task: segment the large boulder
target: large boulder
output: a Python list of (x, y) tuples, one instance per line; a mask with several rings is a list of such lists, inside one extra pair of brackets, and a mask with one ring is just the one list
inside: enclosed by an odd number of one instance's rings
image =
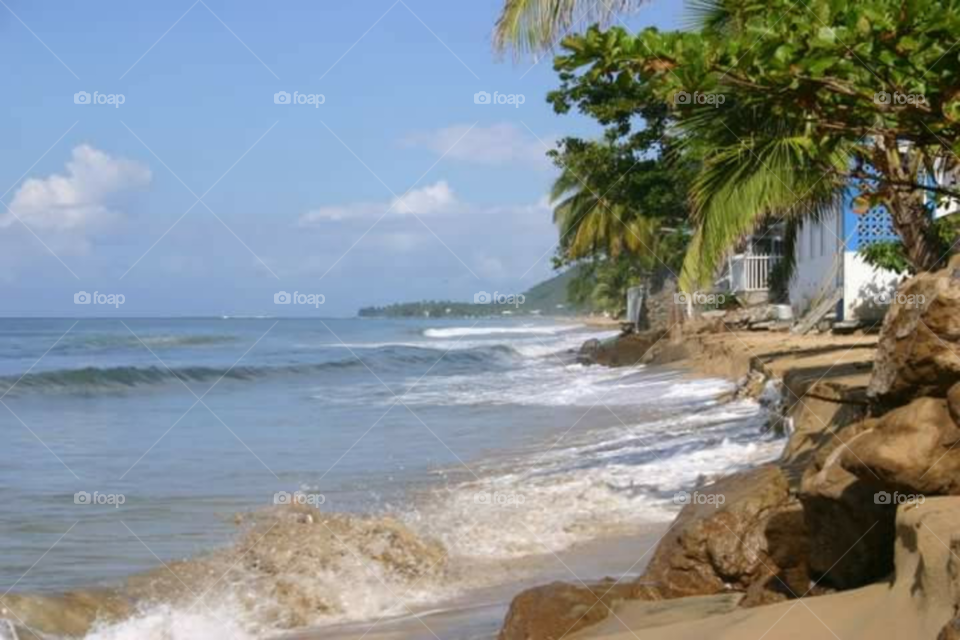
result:
[(846, 427), (821, 446), (803, 476), (799, 495), (810, 534), (809, 560), (811, 576), (819, 584), (838, 589), (857, 588), (883, 578), (893, 571), (895, 507), (876, 503), (874, 496), (884, 485), (864, 480), (848, 470), (840, 463), (844, 453), (875, 426), (876, 420), (866, 420)]
[(718, 593), (732, 589), (749, 593), (744, 605), (758, 604), (803, 595), (808, 586), (807, 558), (808, 536), (800, 504), (791, 496), (787, 480), (780, 469), (773, 465), (764, 466), (725, 477), (713, 484), (696, 491), (707, 500), (692, 501), (685, 506), (658, 547), (639, 583), (643, 584), (641, 594), (652, 599), (665, 599)]
[(839, 588), (854, 588), (882, 578), (893, 569), (896, 504), (916, 500), (918, 495), (960, 495), (960, 431), (953, 416), (960, 414), (960, 387), (959, 383), (947, 391), (948, 399), (923, 397), (876, 418), (867, 419), (844, 428), (827, 446), (822, 448), (804, 476), (800, 493), (811, 534), (810, 566), (813, 576), (825, 584)]
[(651, 330), (625, 334), (612, 339), (601, 341), (593, 338), (582, 345), (578, 355), (578, 360), (583, 364), (597, 364), (612, 367), (634, 366), (645, 361), (652, 348), (664, 337), (665, 333), (661, 330)]
[(583, 628), (603, 621), (618, 602), (633, 597), (633, 585), (608, 580), (588, 585), (577, 585), (560, 582), (539, 586), (523, 591), (512, 600), (503, 626), (497, 640), (559, 640)]
[(938, 272), (922, 273), (902, 284), (885, 317), (880, 336), (873, 375), (868, 390), (869, 396), (882, 401), (899, 404), (918, 396), (932, 396), (943, 397), (951, 386), (960, 380), (960, 255), (952, 259), (948, 267)]
[[(935, 398), (918, 398), (909, 404), (889, 412), (871, 423), (873, 428), (851, 443), (839, 458), (840, 465), (866, 483), (880, 484), (884, 490), (931, 495), (960, 495), (960, 431), (953, 419), (947, 401)], [(948, 394), (955, 399), (960, 392), (960, 385), (955, 385)]]

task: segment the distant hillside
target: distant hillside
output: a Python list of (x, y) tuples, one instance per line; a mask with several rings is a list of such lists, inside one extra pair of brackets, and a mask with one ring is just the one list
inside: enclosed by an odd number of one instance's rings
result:
[(393, 304), (381, 307), (366, 307), (359, 310), (358, 315), (362, 317), (476, 317), (510, 315), (568, 315), (581, 311), (568, 301), (568, 284), (576, 276), (576, 269), (571, 269), (532, 287), (523, 293), (523, 303), (518, 305), (515, 301), (499, 304), (495, 301), (485, 304), (445, 301), (424, 301)]
[(525, 306), (532, 309), (543, 309), (545, 313), (555, 313), (559, 304), (570, 312), (577, 311), (569, 301), (568, 294), (568, 285), (576, 276), (578, 269), (572, 268), (550, 279), (535, 285), (525, 292)]

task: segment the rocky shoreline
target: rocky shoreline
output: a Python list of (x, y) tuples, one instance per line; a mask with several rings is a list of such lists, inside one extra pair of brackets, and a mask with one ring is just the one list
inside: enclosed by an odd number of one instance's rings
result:
[[(499, 640), (558, 640), (562, 637), (591, 637), (663, 625), (664, 637), (684, 637), (707, 606), (718, 625), (768, 616), (771, 609), (810, 601), (829, 611), (832, 601), (870, 590), (877, 598), (906, 597), (897, 607), (926, 611), (911, 636), (881, 631), (872, 637), (952, 638), (960, 605), (960, 563), (952, 548), (960, 548), (960, 529), (940, 526), (926, 541), (940, 540), (942, 548), (919, 547), (917, 533), (935, 496), (960, 496), (960, 399), (960, 261), (940, 272), (920, 275), (901, 286), (902, 294), (924, 300), (920, 305), (891, 307), (879, 336), (795, 336), (783, 333), (734, 331), (720, 319), (677, 326), (627, 334), (607, 343), (587, 342), (579, 355), (584, 363), (625, 367), (639, 363), (680, 367), (695, 375), (727, 378), (738, 383), (738, 394), (772, 404), (772, 425), (790, 433), (782, 455), (778, 461), (728, 476), (696, 490), (725, 496), (724, 505), (687, 503), (658, 545), (640, 579), (578, 584), (555, 583), (524, 591), (513, 600)], [(936, 497), (937, 524), (960, 521), (960, 498)], [(834, 637), (823, 625), (800, 632), (785, 625), (771, 630), (767, 638)], [(944, 582), (934, 594), (926, 581)], [(630, 625), (619, 613), (631, 611)], [(660, 608), (655, 616), (649, 608), (655, 602)]]

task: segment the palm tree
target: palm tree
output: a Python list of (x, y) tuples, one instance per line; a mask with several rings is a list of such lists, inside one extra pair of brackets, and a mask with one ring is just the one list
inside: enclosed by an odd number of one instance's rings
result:
[(633, 254), (648, 254), (652, 257), (658, 241), (657, 230), (658, 222), (654, 219), (639, 215), (622, 204), (602, 197), (597, 190), (584, 183), (570, 168), (564, 168), (552, 187), (550, 199), (554, 206), (554, 220), (560, 235), (560, 251), (566, 259), (573, 261), (601, 254), (616, 258), (625, 252)]
[(510, 48), (517, 53), (528, 52), (536, 54), (549, 49), (571, 28), (579, 23), (608, 23), (618, 16), (635, 10), (648, 0), (505, 0), (501, 14), (496, 23), (494, 34), (494, 46), (500, 53)]
[(849, 186), (840, 177), (851, 164), (855, 145), (836, 140), (832, 146), (812, 143), (802, 123), (791, 123), (776, 115), (767, 103), (759, 102), (749, 105), (738, 105), (725, 109), (705, 108), (694, 117), (683, 120), (680, 147), (687, 157), (700, 159), (702, 168), (691, 187), (690, 198), (695, 229), (680, 274), (680, 287), (688, 292), (710, 286), (716, 269), (732, 246), (767, 222), (778, 220), (793, 222), (821, 219), (841, 203)]

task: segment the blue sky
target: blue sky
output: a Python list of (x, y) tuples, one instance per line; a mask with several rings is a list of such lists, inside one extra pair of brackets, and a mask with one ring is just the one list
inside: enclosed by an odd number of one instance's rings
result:
[[(108, 315), (317, 314), (315, 307), (273, 305), (277, 291), (324, 294), (323, 316), (350, 316), (360, 306), (426, 298), (468, 300), (478, 291), (519, 292), (550, 276), (550, 258), (557, 240), (544, 197), (555, 174), (542, 153), (560, 135), (594, 135), (598, 130), (583, 117), (555, 115), (543, 98), (557, 83), (549, 58), (537, 65), (496, 58), (489, 42), (500, 1), (379, 0), (348, 4), (293, 0), (276, 3), (212, 0), (73, 3), (3, 0), (0, 10), (0, 70), (7, 106), (0, 156), (0, 270), (2, 315)], [(626, 22), (631, 27), (676, 28), (682, 15), (677, 3), (658, 0)], [(74, 293), (123, 294), (124, 306), (74, 305)], [(474, 103), (475, 93), (523, 95), (523, 105)], [(323, 104), (275, 104), (275, 93), (323, 95)], [(119, 104), (76, 104), (73, 96), (82, 92)]]

